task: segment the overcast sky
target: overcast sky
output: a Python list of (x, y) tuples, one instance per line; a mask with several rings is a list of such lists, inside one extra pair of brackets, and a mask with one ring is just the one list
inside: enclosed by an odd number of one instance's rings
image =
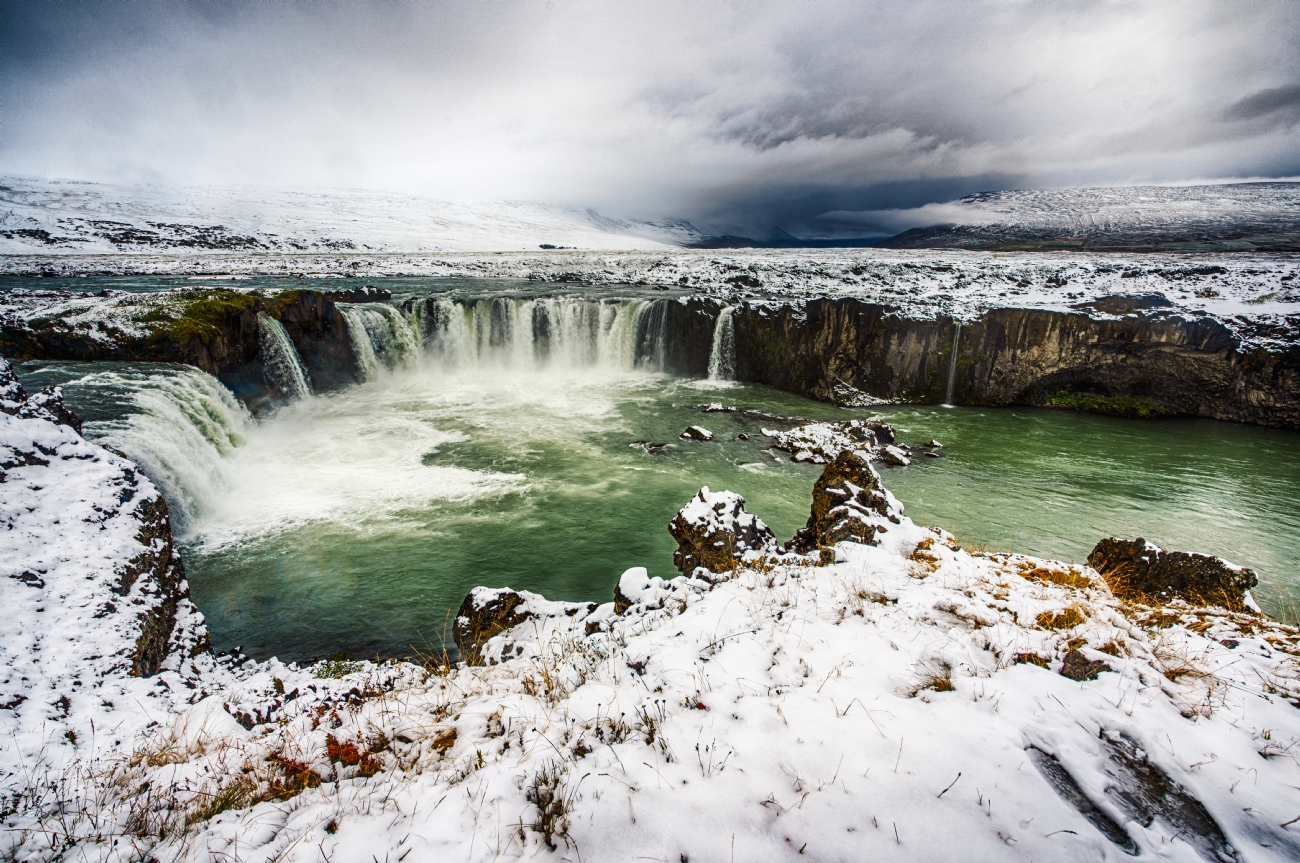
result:
[(513, 199), (591, 206), (607, 214), (643, 218), (682, 217), (709, 226), (777, 224), (799, 235), (873, 233), (871, 212), (943, 201), (989, 189), (1300, 175), (1300, 4), (1291, 2), (1067, 3), (672, 2), (538, 0), (526, 2), (0, 2), (0, 173), (116, 182), (370, 188), (466, 201)]

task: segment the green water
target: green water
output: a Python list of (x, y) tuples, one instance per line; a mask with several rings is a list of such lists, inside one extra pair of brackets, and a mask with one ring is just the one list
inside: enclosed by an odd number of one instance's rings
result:
[[(291, 406), (261, 423), (234, 416), (242, 443), (223, 454), (182, 439), (185, 412), (167, 413), (166, 404), (193, 401), (198, 372), (175, 366), (29, 362), (18, 369), (28, 384), (64, 382), (72, 404), (96, 420), (87, 430), (158, 464), (179, 517), (194, 599), (208, 618), (218, 650), (240, 645), (249, 656), (303, 659), (345, 651), (354, 656), (403, 655), (441, 643), (446, 624), (468, 589), (480, 584), (535, 590), (557, 599), (607, 601), (622, 570), (644, 564), (654, 575), (673, 576), (668, 520), (701, 485), (738, 491), (782, 539), (804, 522), (817, 469), (766, 451), (761, 419), (698, 410), (706, 401), (810, 419), (864, 416), (756, 386), (690, 381), (637, 372), (411, 371)], [(1199, 420), (1135, 421), (1043, 410), (901, 407), (876, 412), (896, 424), (905, 443), (940, 439), (944, 456), (881, 472), (914, 519), (944, 526), (967, 542), (1081, 562), (1102, 535), (1142, 536), (1170, 548), (1211, 552), (1257, 569), (1264, 584), (1257, 594), (1274, 611), (1300, 595), (1300, 474), (1294, 433)], [(680, 430), (698, 422), (716, 433), (713, 443), (681, 441)], [(638, 439), (671, 444), (661, 455), (631, 444)], [(143, 381), (169, 381), (170, 390), (151, 390)]]

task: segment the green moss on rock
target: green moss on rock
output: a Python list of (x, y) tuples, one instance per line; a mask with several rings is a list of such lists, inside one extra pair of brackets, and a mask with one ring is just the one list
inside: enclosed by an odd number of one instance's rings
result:
[(1049, 397), (1046, 401), (1046, 406), (1061, 409), (1114, 416), (1137, 418), (1159, 418), (1173, 416), (1176, 412), (1158, 400), (1147, 397), (1122, 394), (1110, 395), (1088, 392), (1072, 392), (1064, 391)]
[(175, 319), (159, 332), (183, 345), (196, 336), (201, 340), (210, 340), (220, 336), (223, 322), (256, 305), (259, 298), (251, 295), (232, 291), (221, 290), (206, 292), (175, 309)]

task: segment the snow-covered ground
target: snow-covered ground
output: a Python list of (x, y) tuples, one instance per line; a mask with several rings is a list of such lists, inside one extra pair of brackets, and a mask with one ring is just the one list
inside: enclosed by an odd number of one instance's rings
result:
[[(888, 494), (871, 520), (878, 545), (839, 543), (828, 566), (775, 553), (770, 540), (736, 572), (661, 581), (634, 567), (618, 581), (627, 612), (523, 598), (531, 618), (485, 643), (486, 667), (328, 662), (308, 669), (190, 655), (201, 621), (191, 609), (160, 675), (130, 678), (122, 658), (134, 644), (123, 612), (94, 617), (103, 604), (152, 600), (114, 592), (112, 573), (142, 551), (120, 496), (129, 473), (139, 500), (157, 493), (128, 463), (48, 418), (0, 416), (0, 453), (4, 453), (3, 626), (0, 858), (22, 860), (326, 861), (533, 858), (579, 860), (1122, 860), (1135, 850), (1159, 860), (1284, 861), (1300, 855), (1300, 632), (1253, 616), (1178, 604), (1155, 610), (1119, 601), (1090, 568), (963, 548), (950, 533), (912, 523)], [(702, 493), (683, 516), (702, 519), (735, 496)]]
[(190, 256), (224, 250), (264, 253), (331, 252), (338, 251), (412, 253), (536, 249), (541, 245), (605, 249), (662, 249), (696, 241), (700, 235), (688, 224), (674, 221), (654, 223), (605, 218), (592, 210), (519, 202), (466, 205), (425, 198), (352, 190), (320, 192), (230, 188), (129, 186), (5, 177), (0, 178), (0, 254), (46, 254), (71, 255), (158, 252)]
[[(60, 258), (0, 257), (0, 274), (90, 275), (151, 274), (189, 277), (188, 287), (247, 288), (247, 282), (204, 278), (199, 274), (252, 274), (356, 277), (415, 276), (443, 279), (529, 279), (539, 292), (580, 292), (585, 285), (674, 287), (735, 302), (745, 299), (800, 302), (813, 297), (850, 297), (894, 307), (905, 316), (927, 319), (946, 314), (969, 320), (992, 308), (1036, 308), (1109, 314), (1088, 304), (1105, 296), (1161, 294), (1176, 313), (1210, 313), (1235, 330), (1246, 343), (1270, 348), (1293, 342), (1300, 331), (1300, 257), (1279, 254), (1149, 255), (860, 250), (761, 250), (600, 253), (570, 251), (431, 256), (372, 256), (66, 257)], [(0, 294), (0, 316), (13, 324), (58, 315), (100, 331), (97, 319), (132, 333), (150, 304), (173, 300), (140, 295), (103, 299), (83, 294), (45, 290), (43, 280), (22, 280)]]
[[(1251, 238), (1262, 244), (1284, 243), (1293, 249), (1300, 240), (1300, 182), (1261, 182), (1194, 186), (1143, 186), (1067, 189), (1010, 190), (975, 194), (953, 202), (868, 215), (899, 228), (931, 228), (918, 235), (898, 237), (899, 242), (917, 241), (927, 245), (964, 245), (1013, 244), (1019, 241), (1053, 239), (1067, 242), (1119, 247), (1170, 244), (1192, 247), (1252, 248)], [(833, 218), (852, 220), (853, 214), (829, 214)]]

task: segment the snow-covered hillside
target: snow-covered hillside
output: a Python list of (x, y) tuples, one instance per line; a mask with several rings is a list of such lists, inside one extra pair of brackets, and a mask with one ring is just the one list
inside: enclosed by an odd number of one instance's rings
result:
[(304, 192), (238, 188), (127, 186), (0, 177), (0, 254), (96, 254), (149, 253), (188, 254), (234, 251), (257, 253), (347, 252), (415, 253), (536, 249), (542, 245), (590, 249), (658, 249), (692, 243), (699, 235), (685, 222), (647, 223), (606, 218), (590, 210), (517, 202), (465, 205), (424, 198), (355, 190)]
[(1021, 190), (980, 193), (954, 202), (887, 214), (887, 220), (900, 225), (911, 223), (917, 227), (887, 241), (882, 245), (898, 248), (962, 247), (975, 248), (1019, 247), (1166, 250), (1300, 250), (1300, 183), (1271, 182), (1168, 187), (1158, 186), (1046, 190)]

